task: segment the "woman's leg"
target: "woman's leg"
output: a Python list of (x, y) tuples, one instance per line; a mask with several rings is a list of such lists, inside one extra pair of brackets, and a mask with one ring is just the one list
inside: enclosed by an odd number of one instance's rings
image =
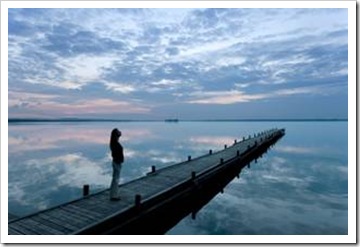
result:
[(121, 168), (121, 164), (118, 164), (114, 162), (112, 162), (113, 169), (113, 173), (112, 180), (110, 188), (110, 198), (119, 198), (119, 181)]

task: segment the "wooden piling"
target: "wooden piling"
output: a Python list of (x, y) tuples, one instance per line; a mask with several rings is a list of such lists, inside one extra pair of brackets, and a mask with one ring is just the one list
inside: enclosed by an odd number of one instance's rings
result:
[(84, 185), (83, 186), (83, 196), (88, 196), (89, 194), (89, 186), (90, 185), (86, 184)]
[(136, 194), (135, 197), (135, 207), (138, 208), (140, 207), (141, 203), (141, 195), (140, 194)]
[(191, 217), (194, 221), (196, 218), (196, 212), (194, 210), (191, 214)]

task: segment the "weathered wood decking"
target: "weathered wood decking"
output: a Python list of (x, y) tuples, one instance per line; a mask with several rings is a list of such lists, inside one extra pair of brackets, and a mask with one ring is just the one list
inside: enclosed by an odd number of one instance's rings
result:
[(209, 151), (206, 155), (192, 159), (190, 157), (184, 162), (151, 172), (145, 176), (127, 183), (120, 185), (121, 201), (109, 201), (109, 189), (24, 217), (10, 220), (8, 224), (8, 234), (48, 235), (73, 234), (160, 234), (164, 233), (174, 225), (182, 218), (190, 213), (194, 214), (214, 196), (226, 186), (235, 176), (239, 176), (241, 169), (250, 162), (260, 156), (284, 134), (284, 129), (272, 129), (238, 141), (234, 141), (233, 145), (216, 152)]

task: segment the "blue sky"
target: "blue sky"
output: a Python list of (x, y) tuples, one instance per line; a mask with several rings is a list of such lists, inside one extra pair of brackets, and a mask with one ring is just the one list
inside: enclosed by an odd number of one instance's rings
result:
[(8, 9), (8, 49), (9, 71), (8, 96), (9, 118), (20, 117), (56, 118), (61, 117), (139, 119), (159, 119), (170, 118), (193, 119), (296, 118), (347, 118), (348, 86), (348, 14), (346, 9), (180, 9)]

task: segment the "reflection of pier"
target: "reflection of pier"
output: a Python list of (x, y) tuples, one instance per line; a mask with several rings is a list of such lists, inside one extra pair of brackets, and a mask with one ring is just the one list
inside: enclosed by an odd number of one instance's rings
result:
[(286, 133), (284, 129), (273, 129), (239, 141), (235, 140), (233, 146), (225, 146), (223, 150), (216, 152), (209, 151), (206, 155), (192, 159), (190, 155), (186, 161), (158, 170), (153, 166), (149, 173), (145, 176), (127, 183), (120, 185), (121, 195), (121, 201), (109, 201), (109, 190), (105, 190), (62, 205), (57, 206), (31, 215), (15, 219), (9, 221), (9, 234), (29, 234), (34, 235), (47, 234), (137, 234), (164, 234), (175, 225), (184, 217), (191, 213), (194, 219), (197, 212), (214, 197), (217, 193), (222, 192), (224, 188), (234, 177), (238, 177), (243, 167), (250, 166), (250, 162), (260, 157), (279, 139)]

